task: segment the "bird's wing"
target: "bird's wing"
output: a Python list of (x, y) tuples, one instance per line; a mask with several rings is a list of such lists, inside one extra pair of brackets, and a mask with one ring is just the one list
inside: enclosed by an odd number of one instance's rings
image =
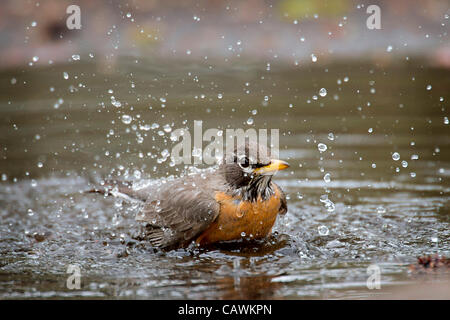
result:
[(287, 205), (287, 201), (286, 196), (284, 192), (278, 185), (274, 183), (275, 187), (279, 190), (280, 196), (280, 206), (278, 214), (282, 215), (286, 214), (288, 210)]
[(214, 197), (214, 193), (212, 188), (203, 186), (206, 181), (201, 181), (197, 178), (186, 178), (177, 180), (155, 188), (148, 198), (142, 211), (137, 215), (136, 220), (148, 223), (145, 237), (153, 246), (165, 248), (176, 246), (183, 246), (188, 244), (197, 236), (202, 232), (219, 216), (220, 206)]

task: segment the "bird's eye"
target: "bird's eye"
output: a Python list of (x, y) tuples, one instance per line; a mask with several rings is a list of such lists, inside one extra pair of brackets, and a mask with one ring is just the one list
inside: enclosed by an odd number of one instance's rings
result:
[(238, 163), (241, 168), (248, 168), (249, 166), (249, 159), (246, 157), (241, 157), (243, 158), (239, 159)]

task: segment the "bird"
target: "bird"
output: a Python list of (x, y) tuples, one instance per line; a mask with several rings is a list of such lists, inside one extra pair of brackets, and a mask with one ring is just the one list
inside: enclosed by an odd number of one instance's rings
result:
[(143, 204), (135, 219), (144, 225), (145, 238), (155, 248), (170, 250), (189, 246), (192, 242), (201, 247), (221, 242), (243, 239), (263, 239), (269, 235), (278, 215), (284, 215), (288, 212), (285, 192), (272, 180), (274, 174), (289, 167), (288, 162), (268, 157), (266, 146), (255, 143), (245, 143), (242, 148), (235, 147), (232, 152), (224, 156), (220, 164), (211, 169), (172, 179), (166, 179), (144, 187), (128, 182), (107, 182), (100, 188), (96, 188), (90, 191), (107, 195), (122, 195)]

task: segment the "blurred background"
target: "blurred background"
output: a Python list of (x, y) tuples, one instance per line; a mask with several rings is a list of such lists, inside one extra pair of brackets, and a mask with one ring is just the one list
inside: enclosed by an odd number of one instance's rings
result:
[[(119, 1), (5, 0), (0, 2), (0, 299), (29, 298), (81, 298), (194, 299), (407, 298), (450, 298), (448, 268), (416, 265), (417, 257), (432, 254), (450, 256), (450, 151), (448, 103), (450, 95), (449, 1), (318, 1), (310, 0), (188, 1)], [(133, 219), (140, 208), (117, 199), (83, 193), (104, 178), (153, 181), (196, 171), (193, 167), (172, 164), (169, 155), (174, 143), (170, 135), (177, 128), (193, 129), (194, 120), (203, 120), (203, 128), (280, 129), (280, 157), (292, 166), (273, 178), (287, 194), (289, 213), (277, 220), (272, 238), (260, 243), (221, 246), (212, 250), (177, 250), (167, 253), (157, 252), (135, 237), (141, 226)], [(83, 281), (80, 291), (66, 287), (68, 265), (79, 265)], [(374, 264), (381, 268), (381, 290), (369, 290), (366, 284), (368, 266)], [(381, 14), (381, 30), (367, 29), (368, 5), (379, 5)], [(81, 30), (67, 29), (68, 5), (80, 6)]]
[[(49, 60), (56, 62), (68, 62), (74, 52), (83, 53), (97, 53), (109, 62), (122, 55), (169, 58), (174, 59), (234, 58), (275, 60), (290, 63), (307, 63), (312, 52), (322, 61), (344, 58), (368, 59), (389, 62), (395, 54), (421, 55), (432, 64), (450, 67), (448, 33), (448, 1), (427, 0), (414, 4), (407, 0), (391, 1), (362, 1), (340, 0), (333, 1), (295, 0), (265, 1), (261, 0), (239, 1), (203, 0), (169, 1), (152, 0), (116, 1), (62, 1), (58, 0), (30, 1), (4, 0), (1, 5), (0, 18), (0, 66), (5, 67), (28, 64), (35, 55), (40, 58), (34, 65), (47, 64)], [(66, 26), (66, 7), (76, 3), (81, 9), (81, 30), (69, 30)], [(382, 30), (370, 30), (366, 27), (367, 7), (374, 4), (381, 8)]]

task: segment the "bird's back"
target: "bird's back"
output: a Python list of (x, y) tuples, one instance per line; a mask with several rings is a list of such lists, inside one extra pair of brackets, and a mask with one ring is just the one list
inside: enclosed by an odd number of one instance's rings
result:
[(171, 180), (166, 180), (135, 191), (141, 197), (146, 197), (143, 210), (139, 212), (136, 218), (139, 221), (146, 222), (146, 237), (155, 247), (162, 247), (183, 246), (188, 244), (201, 233), (216, 219), (220, 212), (220, 206), (215, 198), (216, 192), (228, 192), (228, 188), (223, 175), (217, 174), (217, 172), (207, 172), (187, 176)]

